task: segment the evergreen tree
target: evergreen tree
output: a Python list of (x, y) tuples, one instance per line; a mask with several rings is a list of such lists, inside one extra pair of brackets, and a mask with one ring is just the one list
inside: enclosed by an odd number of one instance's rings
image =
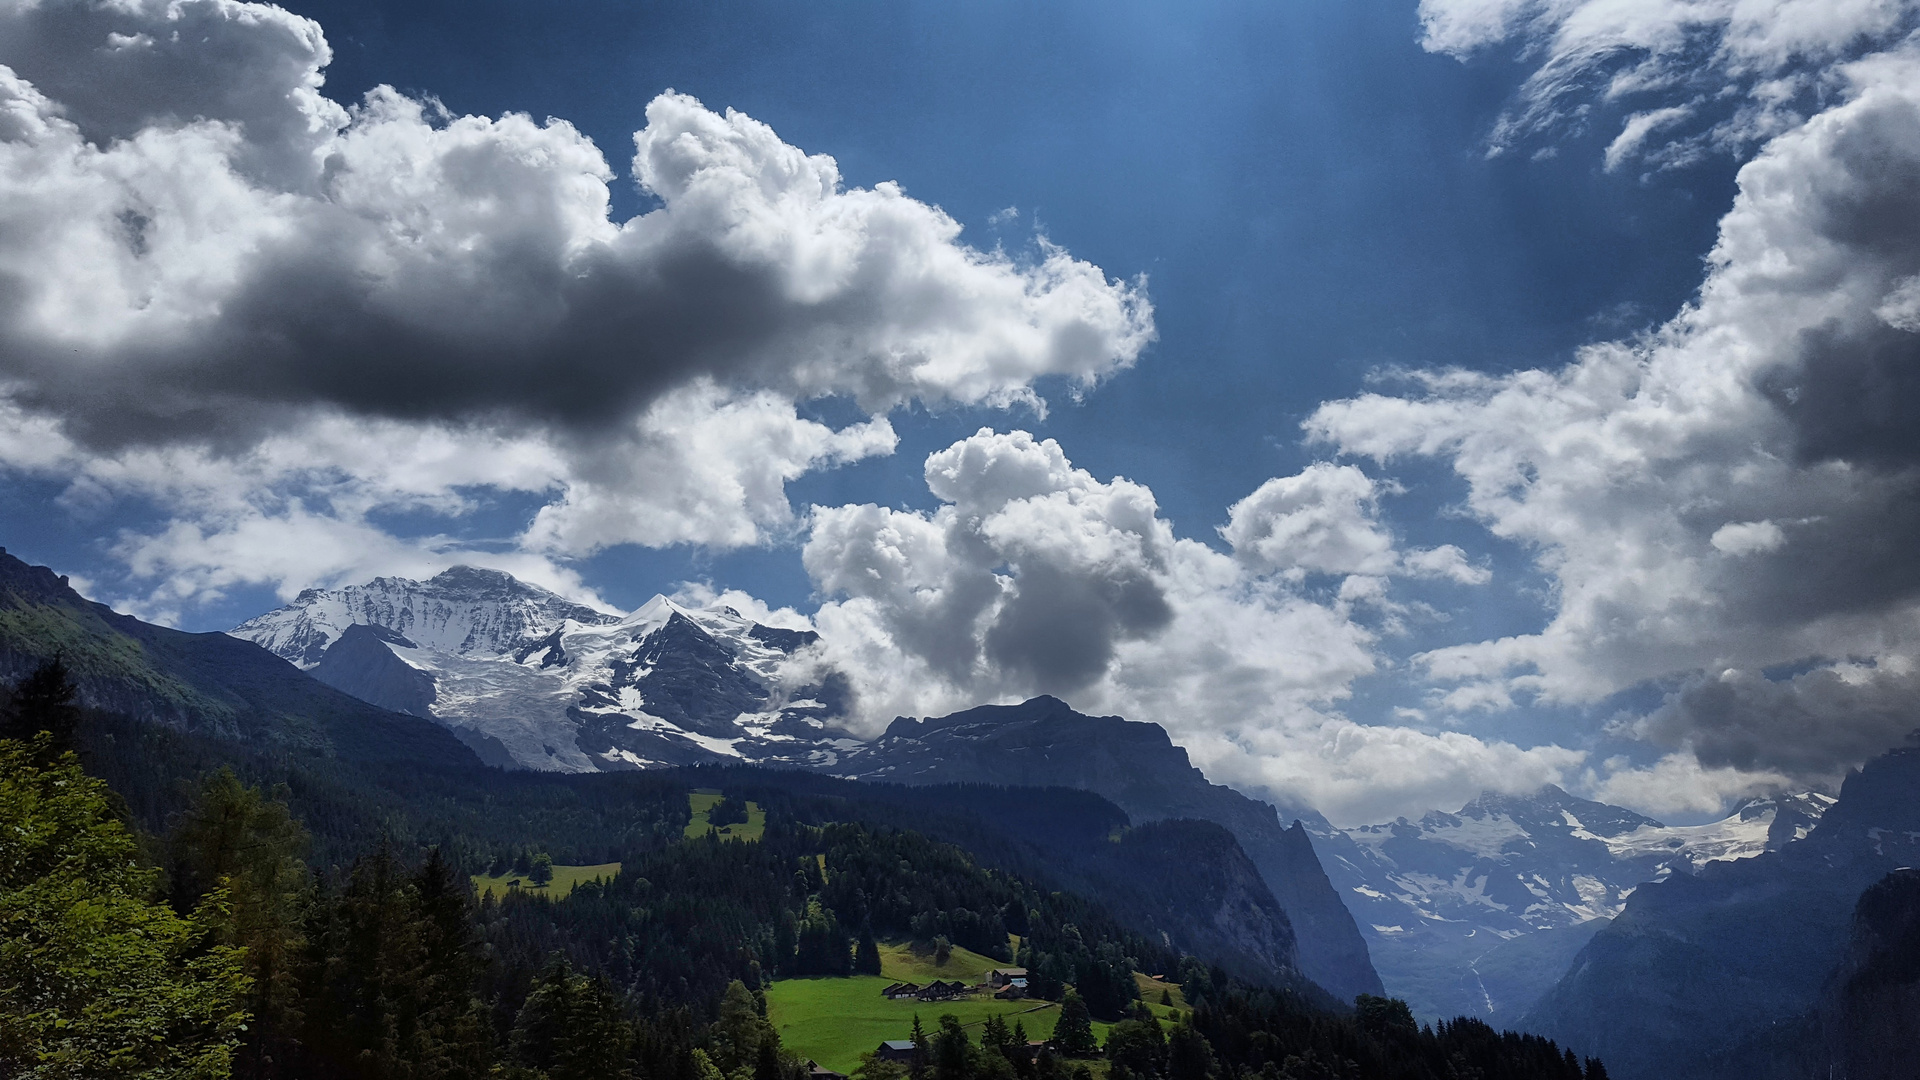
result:
[(777, 1035), (757, 1009), (753, 995), (740, 980), (734, 980), (727, 987), (720, 1005), (718, 1018), (710, 1030), (708, 1039), (714, 1064), (728, 1077), (751, 1075), (758, 1064), (762, 1042), (774, 1042), (777, 1046)]
[(214, 890), (224, 888), (229, 903), (219, 930), (225, 943), (245, 949), (244, 969), (251, 985), (245, 1002), (250, 1015), (235, 1071), (242, 1077), (276, 1076), (293, 1051), (302, 1019), (297, 968), (304, 942), (300, 924), (310, 895), (311, 877), (303, 858), (309, 842), (306, 832), (288, 813), (285, 804), (241, 783), (230, 769), (224, 768), (204, 778), (192, 804), (175, 821), (167, 841), (174, 908), (188, 912)]
[(1092, 1031), (1089, 1012), (1083, 1000), (1076, 991), (1070, 988), (1066, 991), (1061, 1007), (1061, 1013), (1055, 1029), (1053, 1044), (1060, 1054), (1070, 1057), (1092, 1057), (1100, 1051)]
[(852, 973), (856, 975), (880, 975), (882, 971), (882, 962), (877, 943), (869, 927), (862, 930), (853, 958)]
[(1208, 1080), (1217, 1073), (1217, 1065), (1211, 1046), (1204, 1036), (1184, 1022), (1174, 1027), (1167, 1040), (1167, 1080)]
[(137, 1080), (191, 1076), (219, 1080), (228, 1076), (244, 1012), (245, 979), (240, 949), (217, 943), (216, 928), (226, 915), (227, 899), (223, 890), (210, 891), (186, 919), (154, 899), (158, 873), (140, 863), (135, 838), (113, 815), (104, 784), (85, 775), (72, 754), (54, 755), (51, 732), (27, 742), (0, 739), (0, 1075), (30, 1080), (109, 1076)]
[(632, 1026), (625, 1020), (619, 997), (604, 980), (576, 974), (564, 958), (555, 956), (542, 971), (518, 1014), (509, 1041), (509, 1055), (518, 1064), (539, 1070), (550, 1080), (616, 1080), (631, 1075), (626, 1062), (634, 1041)]
[(913, 1020), (910, 1037), (913, 1046), (909, 1072), (913, 1080), (924, 1080), (929, 1074), (932, 1064), (932, 1053), (929, 1041), (916, 1011)]
[(26, 742), (43, 731), (50, 736), (38, 764), (52, 765), (59, 755), (72, 748), (74, 734), (81, 716), (76, 702), (77, 690), (62, 657), (56, 656), (41, 664), (14, 687), (4, 714), (0, 714), (0, 737)]

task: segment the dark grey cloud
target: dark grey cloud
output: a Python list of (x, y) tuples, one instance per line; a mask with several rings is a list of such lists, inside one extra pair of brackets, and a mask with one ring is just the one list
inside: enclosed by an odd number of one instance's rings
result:
[(765, 124), (670, 93), (655, 99), (635, 140), (634, 175), (663, 205), (624, 224), (608, 219), (609, 169), (599, 149), (564, 121), (450, 116), (382, 87), (349, 111), (319, 93), (328, 50), (317, 26), (276, 8), (208, 0), (15, 3), (0, 4), (0, 147), (0, 378), (15, 401), (68, 422), (71, 432), (95, 445), (229, 436), (245, 439), (312, 405), (399, 420), (468, 421), (596, 430), (627, 420), (667, 391), (701, 380), (800, 399), (841, 393), (875, 413), (911, 399), (1001, 404), (1030, 396), (1034, 379), (1053, 374), (1088, 383), (1133, 361), (1154, 333), (1144, 294), (1049, 246), (1027, 263), (966, 247), (950, 217), (889, 185), (844, 191), (834, 161), (787, 146)]
[(1920, 726), (1920, 674), (1861, 666), (1821, 667), (1778, 682), (1754, 672), (1732, 671), (1692, 681), (1640, 724), (1641, 733), (1665, 747), (1690, 746), (1703, 767), (1730, 767), (1749, 772), (1777, 771), (1802, 784), (1831, 784), (1851, 766), (1907, 740)]

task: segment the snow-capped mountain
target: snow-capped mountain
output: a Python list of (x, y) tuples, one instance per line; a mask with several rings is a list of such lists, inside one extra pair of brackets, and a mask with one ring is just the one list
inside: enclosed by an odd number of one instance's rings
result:
[(692, 608), (658, 596), (624, 617), (585, 606), (497, 571), (460, 566), (423, 581), (387, 577), (335, 590), (305, 590), (291, 604), (237, 626), (229, 633), (261, 645), (332, 685), (378, 705), (440, 720), (492, 763), (538, 769), (592, 771), (729, 759), (800, 764), (821, 764), (855, 743), (832, 725), (845, 712), (842, 685), (835, 677), (807, 678), (806, 649), (818, 639), (811, 631), (763, 626), (726, 607)]
[(1679, 873), (1691, 873), (1707, 863), (1749, 858), (1806, 835), (1833, 799), (1813, 793), (1749, 802), (1720, 822), (1674, 827), (1619, 807), (1578, 798), (1550, 785), (1529, 796), (1482, 795), (1454, 813), (1432, 811), (1418, 820), (1323, 831), (1315, 837), (1324, 865), (1369, 939), (1370, 952), (1391, 993), (1407, 996), (1418, 1012), (1431, 1016), (1514, 1014), (1552, 984), (1588, 937), (1621, 911), (1637, 887)]

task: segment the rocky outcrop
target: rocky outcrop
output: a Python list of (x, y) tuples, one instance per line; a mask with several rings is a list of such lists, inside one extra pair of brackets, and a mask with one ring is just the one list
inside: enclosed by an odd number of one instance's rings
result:
[(433, 676), (404, 662), (387, 646), (391, 644), (410, 649), (418, 647), (396, 632), (370, 625), (352, 625), (324, 652), (319, 662), (309, 672), (314, 678), (359, 699), (390, 710), (431, 718), (431, 707), (437, 695)]
[(1915, 1075), (1914, 1053), (1920, 1046), (1920, 871), (1902, 867), (1867, 889), (1860, 897), (1851, 923), (1845, 959), (1829, 981), (1820, 1010), (1830, 1075), (1845, 1080), (1905, 1080)]

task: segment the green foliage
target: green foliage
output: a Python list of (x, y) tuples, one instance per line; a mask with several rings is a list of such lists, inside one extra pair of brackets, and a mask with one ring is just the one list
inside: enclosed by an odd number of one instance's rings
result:
[(540, 852), (532, 856), (528, 877), (532, 884), (536, 886), (545, 886), (552, 882), (554, 875), (553, 860), (546, 852)]
[(1418, 1028), (1407, 1003), (1403, 1000), (1366, 994), (1356, 996), (1354, 1004), (1355, 1017), (1361, 1028), (1370, 1034), (1382, 1037), (1402, 1037), (1416, 1035)]
[(1091, 1057), (1099, 1051), (1092, 1032), (1089, 1013), (1084, 1001), (1076, 991), (1069, 989), (1064, 995), (1061, 1007), (1061, 1015), (1054, 1032), (1053, 1043), (1057, 1052), (1070, 1057)]
[(746, 824), (749, 820), (748, 804), (742, 799), (724, 796), (713, 804), (707, 813), (707, 823), (715, 828), (737, 824)]
[(50, 734), (28, 743), (0, 739), (0, 1075), (24, 1078), (135, 1078), (212, 1080), (229, 1076), (237, 1032), (244, 1020), (242, 950), (214, 941), (229, 902), (224, 889), (211, 890), (185, 919), (155, 899), (158, 872), (140, 863), (134, 836), (112, 816), (104, 785), (84, 775), (70, 754), (39, 766), (52, 753)]
[(356, 864), (342, 892), (316, 907), (307, 929), (305, 1045), (313, 1075), (405, 1076), (433, 1080), (483, 1075), (493, 1058), (492, 1034), (474, 988), (482, 963), (470, 915), (471, 889), (435, 851), (416, 873), (408, 873), (391, 851), (383, 849)]
[(303, 828), (290, 817), (284, 804), (242, 784), (230, 769), (223, 769), (203, 779), (192, 805), (177, 818), (167, 843), (173, 905), (177, 911), (189, 911), (215, 890), (224, 889), (228, 905), (217, 931), (225, 943), (245, 949), (244, 971), (250, 983), (245, 1005), (251, 1015), (240, 1053), (242, 1074), (268, 1072), (288, 1055), (302, 1019), (296, 971), (305, 942), (301, 927), (313, 885), (304, 857), (309, 841)]
[(39, 764), (50, 764), (60, 754), (72, 749), (74, 735), (80, 721), (80, 711), (76, 703), (77, 691), (63, 658), (57, 655), (40, 665), (14, 686), (4, 709), (0, 709), (0, 738), (25, 742), (44, 732), (48, 737)]
[(625, 1017), (621, 1000), (605, 980), (576, 974), (564, 958), (555, 958), (542, 972), (519, 1011), (509, 1041), (509, 1056), (518, 1064), (542, 1071), (549, 1080), (616, 1080), (630, 1075), (629, 1060), (634, 1034)]
[(855, 948), (852, 966), (852, 974), (877, 976), (882, 973), (882, 961), (877, 942), (870, 928), (862, 930)]

